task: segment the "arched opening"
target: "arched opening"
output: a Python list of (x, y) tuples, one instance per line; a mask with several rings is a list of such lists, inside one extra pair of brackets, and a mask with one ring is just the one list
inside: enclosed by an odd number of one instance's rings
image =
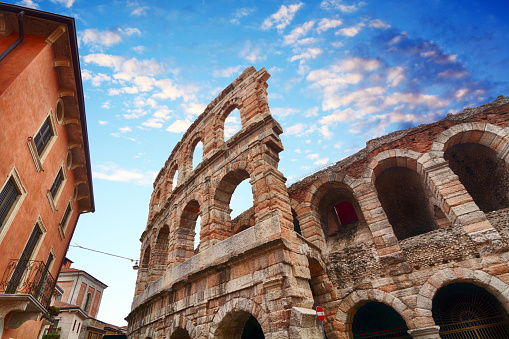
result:
[(392, 338), (410, 339), (413, 337), (408, 334), (408, 329), (405, 321), (394, 309), (380, 302), (368, 302), (368, 303), (359, 308), (355, 314), (352, 326), (353, 338), (373, 339)]
[(192, 163), (192, 167), (193, 171), (202, 161), (203, 155), (203, 144), (201, 140), (198, 140), (195, 145), (194, 144), (193, 150), (191, 153)]
[(450, 148), (445, 152), (444, 157), (449, 163), (449, 167), (459, 178), (479, 208), (484, 212), (489, 212), (509, 207), (509, 199), (507, 195), (509, 192), (509, 173), (504, 161), (498, 158), (495, 151), (483, 145), (471, 143), (456, 144)]
[(215, 336), (216, 338), (227, 339), (265, 339), (261, 326), (256, 318), (249, 313), (244, 311), (235, 311), (226, 315), (221, 322), (216, 331)]
[(438, 226), (433, 214), (433, 206), (430, 202), (428, 194), (418, 173), (410, 169), (403, 167), (391, 167), (382, 172), (376, 179), (375, 184), (380, 202), (393, 228), (396, 237), (401, 240), (438, 229)]
[(228, 115), (225, 120), (224, 125), (224, 140), (227, 141), (230, 137), (234, 135), (241, 130), (242, 127), (241, 122), (240, 111), (237, 109), (233, 109)]
[[(180, 226), (177, 230), (177, 242), (176, 246), (177, 252), (181, 262), (185, 261), (193, 256), (195, 252), (195, 245), (196, 227), (197, 221), (199, 217), (200, 209), (199, 203), (195, 200), (191, 200), (186, 206), (183, 211), (181, 217), (180, 222)], [(197, 249), (199, 245), (198, 243)]]
[(157, 237), (152, 256), (152, 272), (155, 280), (163, 275), (165, 271), (168, 257), (169, 243), (169, 227), (165, 224), (160, 230)]
[(454, 283), (441, 288), (437, 293), (432, 304), (432, 314), (436, 324), (440, 327), (440, 333), (441, 338), (509, 338), (509, 319), (507, 314), (498, 300), (492, 295), (484, 289), (471, 283)]
[(309, 267), (310, 273), (310, 277), (309, 284), (313, 298), (313, 309), (314, 309), (321, 304), (323, 300), (320, 299), (321, 296), (326, 294), (329, 292), (326, 287), (328, 285), (325, 282), (326, 277), (327, 277), (324, 270), (320, 264), (316, 259), (312, 258), (308, 258)]
[(170, 176), (171, 180), (169, 184), (170, 184), (170, 192), (174, 192), (173, 191), (178, 185), (178, 167), (176, 166), (174, 166), (170, 172)]
[(297, 214), (293, 208), (291, 210), (293, 219), (294, 231), (301, 235), (302, 235), (301, 229), (300, 227), (300, 223), (298, 219)]
[[(233, 234), (232, 221), (231, 223), (232, 215), (236, 216), (250, 207), (253, 206), (253, 197), (251, 185), (249, 183), (246, 179), (250, 178), (249, 174), (247, 171), (239, 169), (231, 172), (224, 176), (217, 188), (214, 198), (215, 198), (216, 208), (221, 212), (221, 223), (226, 232)], [(247, 226), (251, 223), (248, 222), (238, 226)]]
[(356, 222), (360, 220), (359, 216), (363, 216), (361, 210), (351, 191), (342, 184), (335, 182), (330, 182), (323, 185), (319, 188), (323, 195), (320, 199), (318, 206), (318, 211), (320, 218), (320, 223), (326, 238), (343, 234), (354, 227)]
[(147, 269), (149, 268), (151, 252), (150, 244), (145, 250), (144, 254), (143, 255), (140, 267), (142, 269)]
[(199, 215), (198, 218), (196, 220), (194, 243), (194, 252), (195, 254), (199, 253), (200, 236), (201, 228), (201, 218)]
[(178, 327), (173, 333), (170, 337), (170, 339), (191, 339), (191, 338), (187, 330)]

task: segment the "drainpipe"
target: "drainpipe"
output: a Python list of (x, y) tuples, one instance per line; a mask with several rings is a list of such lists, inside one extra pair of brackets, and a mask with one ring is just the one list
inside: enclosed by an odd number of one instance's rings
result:
[(4, 51), (0, 54), (0, 62), (14, 49), (23, 41), (24, 37), (24, 33), (23, 18), (26, 12), (22, 11), (18, 14), (18, 29), (19, 35), (18, 39), (14, 42)]

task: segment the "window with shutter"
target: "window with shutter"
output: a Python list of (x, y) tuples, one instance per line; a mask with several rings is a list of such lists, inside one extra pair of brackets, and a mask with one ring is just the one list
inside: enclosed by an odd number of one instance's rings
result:
[(9, 173), (5, 182), (0, 182), (0, 243), (1, 243), (14, 219), (27, 193), (20, 179), (15, 166)]
[(44, 122), (43, 124), (35, 136), (34, 139), (38, 155), (41, 156), (44, 150), (48, 144), (52, 136), (53, 136), (51, 128), (50, 117), (48, 117)]
[(15, 203), (17, 198), (20, 194), (16, 187), (16, 185), (13, 179), (10, 177), (0, 193), (0, 227), (3, 226), (7, 216)]
[(54, 181), (50, 190), (51, 195), (53, 199), (55, 199), (57, 195), (57, 193), (62, 183), (63, 179), (63, 174), (61, 168), (58, 172), (56, 177)]
[(33, 136), (29, 138), (28, 143), (29, 148), (38, 172), (43, 170), (43, 164), (46, 157), (47, 156), (52, 145), (55, 141), (57, 136), (57, 132), (52, 110), (51, 108), (46, 117), (37, 131)]

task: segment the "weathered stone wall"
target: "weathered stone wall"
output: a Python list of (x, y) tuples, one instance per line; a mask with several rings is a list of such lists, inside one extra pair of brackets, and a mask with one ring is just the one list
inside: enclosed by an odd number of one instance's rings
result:
[[(142, 257), (151, 248), (166, 241), (161, 236), (164, 224), (169, 226), (168, 257), (165, 272), (155, 271), (153, 261), (139, 274), (137, 293), (128, 319), (130, 338), (158, 338), (186, 332), (193, 338), (240, 338), (245, 323), (258, 323), (266, 338), (299, 338), (305, 333), (317, 333), (317, 324), (310, 320), (311, 309), (320, 304), (325, 310), (324, 327), (328, 338), (351, 338), (353, 321), (357, 310), (368, 302), (381, 302), (395, 310), (403, 318), (413, 338), (440, 338), (432, 313), (432, 302), (437, 290), (450, 283), (468, 282), (487, 289), (509, 312), (509, 268), (508, 264), (509, 208), (485, 214), (473, 198), (482, 185), (463, 185), (464, 176), (453, 172), (444, 154), (457, 144), (468, 150), (470, 145), (477, 144), (490, 150), (501, 173), (509, 158), (509, 98), (500, 97), (493, 103), (447, 117), (435, 123), (393, 133), (368, 142), (366, 148), (328, 168), (285, 188), (283, 175), (277, 172), (278, 153), (283, 149), (278, 136), (282, 129), (266, 111), (266, 92), (250, 102), (251, 107), (265, 107), (251, 110), (242, 120), (251, 122), (224, 144), (220, 138), (204, 139), (204, 161), (190, 172), (185, 167), (189, 159), (186, 143), (195, 145), (192, 138), (212, 113), (225, 118), (233, 103), (248, 106), (243, 98), (253, 79), (262, 79), (257, 88), (266, 89), (264, 70), (248, 69), (214, 101), (185, 134), (156, 180), (147, 229), (142, 236)], [(229, 200), (235, 187), (247, 177), (253, 186), (254, 206), (232, 221), (229, 217)], [(376, 180), (390, 172), (407, 174), (400, 194), (405, 198), (392, 197), (390, 202), (381, 203), (379, 194), (394, 195), (391, 184), (375, 186)], [(359, 220), (342, 226), (334, 206), (343, 202), (351, 203)], [(188, 247), (198, 213), (202, 219), (201, 244), (197, 252)], [(172, 191), (165, 187), (176, 164), (179, 172), (179, 183)], [(490, 171), (480, 167), (474, 172), (463, 169), (469, 175), (487, 176)], [(392, 208), (398, 224), (392, 226), (388, 211)], [(301, 235), (293, 230), (293, 216), (300, 226)], [(505, 196), (507, 185), (500, 185), (499, 196)], [(222, 129), (218, 127), (207, 132), (211, 135)], [(254, 161), (260, 170), (248, 167)], [(491, 199), (489, 194), (483, 193), (481, 199)], [(240, 108), (242, 118), (247, 113)]]

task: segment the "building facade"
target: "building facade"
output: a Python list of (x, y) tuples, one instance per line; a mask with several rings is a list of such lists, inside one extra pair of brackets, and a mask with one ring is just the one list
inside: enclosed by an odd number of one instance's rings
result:
[[(147, 226), (141, 237), (140, 265), (134, 298), (128, 320), (128, 337), (133, 339), (186, 338), (324, 338), (315, 310), (318, 304), (325, 309), (324, 329), (327, 338), (448, 338), (455, 335), (501, 338), (509, 337), (509, 250), (507, 240), (509, 236), (509, 172), (509, 98), (500, 97), (492, 103), (452, 115), (434, 123), (400, 131), (369, 141), (363, 150), (286, 188), (285, 177), (277, 168), (283, 146), (279, 137), (283, 130), (270, 113), (266, 91), (269, 72), (249, 67), (213, 101), (189, 128), (175, 148), (154, 182)], [(234, 190), (245, 179), (252, 185), (253, 207), (231, 221), (229, 204)], [(239, 109), (243, 129), (224, 142), (224, 120), (234, 109)], [(199, 141), (203, 142), (203, 161), (192, 169), (193, 150)], [(193, 249), (197, 217), (201, 219), (200, 245)]]
[(0, 227), (0, 273), (2, 277), (0, 284), (0, 338), (37, 338), (43, 321), (52, 319), (47, 311), (55, 286), (55, 279), (59, 272), (80, 214), (94, 211), (94, 205), (82, 83), (79, 63), (74, 19), (8, 4), (0, 4), (0, 124), (2, 131), (0, 138)]

